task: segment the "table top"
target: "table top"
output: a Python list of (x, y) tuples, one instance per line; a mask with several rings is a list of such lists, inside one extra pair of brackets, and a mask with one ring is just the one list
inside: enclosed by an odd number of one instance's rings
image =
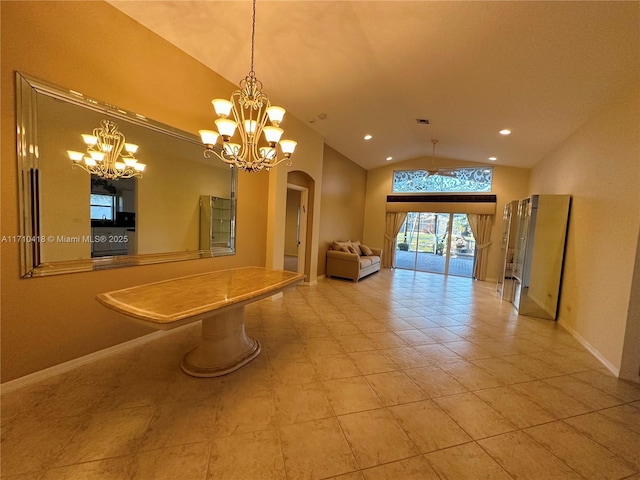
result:
[(123, 289), (100, 294), (96, 297), (99, 302), (112, 309), (129, 316), (159, 324), (166, 324), (212, 312), (228, 307), (246, 303), (266, 297), (300, 281), (304, 278), (304, 274), (294, 272), (256, 267), (244, 267), (182, 277)]

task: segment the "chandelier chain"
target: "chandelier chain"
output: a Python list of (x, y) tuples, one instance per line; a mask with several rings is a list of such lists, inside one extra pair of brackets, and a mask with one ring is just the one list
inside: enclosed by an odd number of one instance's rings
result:
[(249, 76), (253, 77), (255, 76), (254, 67), (254, 59), (255, 37), (256, 13), (256, 0), (252, 0), (252, 25), (251, 48), (251, 56), (250, 71)]

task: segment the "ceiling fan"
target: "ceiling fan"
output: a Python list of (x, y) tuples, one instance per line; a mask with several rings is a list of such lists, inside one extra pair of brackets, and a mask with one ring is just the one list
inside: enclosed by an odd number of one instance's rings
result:
[(434, 139), (431, 140), (432, 146), (432, 168), (427, 168), (426, 170), (429, 175), (437, 175), (442, 176), (457, 177), (455, 169), (449, 168), (438, 168), (433, 165), (435, 156), (435, 150), (438, 140)]

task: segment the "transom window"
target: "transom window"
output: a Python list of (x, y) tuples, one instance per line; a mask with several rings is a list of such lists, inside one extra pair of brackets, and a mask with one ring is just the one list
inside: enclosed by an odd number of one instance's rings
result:
[(469, 192), (490, 192), (492, 185), (492, 178), (493, 168), (484, 166), (482, 167), (467, 167), (442, 170), (431, 173), (426, 170), (416, 170), (394, 171), (393, 178), (393, 192), (402, 193), (426, 193)]

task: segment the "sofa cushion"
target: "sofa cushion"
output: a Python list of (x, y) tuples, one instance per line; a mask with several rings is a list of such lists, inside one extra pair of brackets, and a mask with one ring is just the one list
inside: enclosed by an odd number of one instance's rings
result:
[(365, 245), (360, 245), (360, 249), (361, 249), (363, 255), (370, 256), (374, 255), (373, 254), (372, 250), (369, 247)]
[(362, 269), (368, 267), (372, 265), (372, 260), (368, 257), (360, 257), (360, 268)]
[(365, 257), (370, 260), (371, 260), (371, 264), (379, 264), (381, 260), (379, 256), (374, 255), (372, 256)]
[(344, 242), (334, 241), (332, 245), (332, 249), (337, 251), (341, 251), (349, 253), (350, 252), (348, 248), (350, 244), (350, 242)]

